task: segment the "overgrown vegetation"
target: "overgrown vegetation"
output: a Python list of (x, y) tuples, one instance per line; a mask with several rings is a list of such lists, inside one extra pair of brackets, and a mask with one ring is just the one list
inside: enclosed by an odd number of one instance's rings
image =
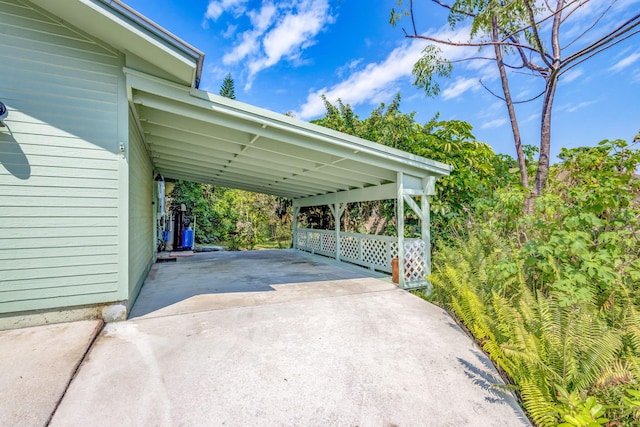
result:
[(291, 204), (290, 200), (279, 197), (249, 192), (210, 185), (178, 180), (168, 200), (170, 205), (186, 204), (187, 213), (196, 217), (195, 240), (198, 245), (222, 245), (232, 250), (265, 247), (288, 248), (291, 244)]
[(438, 244), (433, 259), (433, 301), (449, 309), (466, 327), (501, 369), (508, 374), (527, 411), (535, 423), (542, 426), (637, 426), (640, 422), (640, 231), (640, 180), (634, 173), (640, 164), (640, 151), (622, 141), (603, 141), (598, 146), (562, 150), (559, 163), (551, 167), (548, 192), (537, 200), (532, 215), (523, 215), (524, 192), (517, 186), (506, 186), (473, 202), (473, 215), (468, 216), (466, 229)]
[[(489, 145), (475, 140), (470, 123), (458, 120), (442, 121), (436, 116), (423, 125), (416, 122), (413, 113), (409, 114), (400, 112), (400, 94), (388, 105), (382, 103), (365, 119), (360, 119), (350, 106), (338, 101), (336, 106), (325, 100), (326, 115), (314, 123), (356, 136), (451, 165), (453, 169), (450, 176), (438, 181), (438, 196), (432, 199), (431, 218), (434, 233), (442, 235), (441, 231), (464, 228), (472, 201), (506, 184), (505, 179), (517, 183), (517, 176), (504, 173), (517, 165), (509, 156), (496, 155)], [(379, 202), (368, 202), (350, 205), (343, 218), (343, 230), (371, 233), (388, 233), (395, 236), (395, 208), (392, 201)], [(409, 238), (418, 228), (417, 220), (408, 209), (407, 231)], [(385, 229), (373, 230), (366, 225), (373, 223), (372, 216), (386, 218)], [(315, 210), (313, 216), (321, 216), (322, 212)]]

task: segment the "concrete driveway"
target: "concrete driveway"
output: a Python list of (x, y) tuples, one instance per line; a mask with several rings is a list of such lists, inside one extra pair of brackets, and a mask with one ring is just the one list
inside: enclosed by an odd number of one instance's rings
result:
[[(486, 357), (443, 310), (362, 271), (336, 266), (294, 251), (196, 256), (176, 263), (156, 265), (145, 286), (152, 286), (139, 299), (146, 307), (133, 309), (136, 317), (124, 322), (107, 324), (94, 342), (51, 420), (53, 426), (511, 426), (530, 425), (512, 395), (501, 387), (502, 381)], [(236, 288), (218, 281), (231, 264), (235, 265)], [(155, 302), (151, 295), (156, 291), (166, 296)], [(283, 274), (287, 267), (299, 272), (290, 276)], [(240, 279), (245, 274), (256, 280)], [(198, 291), (187, 289), (193, 283)]]

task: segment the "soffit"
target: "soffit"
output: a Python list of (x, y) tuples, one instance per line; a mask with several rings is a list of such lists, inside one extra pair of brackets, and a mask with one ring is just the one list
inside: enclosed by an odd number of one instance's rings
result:
[(450, 167), (446, 165), (265, 110), (199, 90), (188, 90), (130, 70), (126, 70), (131, 102), (155, 170), (167, 178), (181, 179), (282, 196), (294, 199), (382, 186), (397, 181), (399, 172), (420, 179), (427, 177), (448, 175)]

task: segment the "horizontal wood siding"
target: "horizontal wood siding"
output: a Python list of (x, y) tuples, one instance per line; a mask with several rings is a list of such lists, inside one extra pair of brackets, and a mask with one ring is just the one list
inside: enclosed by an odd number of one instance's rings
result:
[(0, 98), (9, 108), (8, 127), (0, 131), (0, 313), (7, 313), (115, 301), (118, 294), (118, 168), (119, 142), (117, 133), (119, 81), (123, 60), (118, 52), (72, 29), (25, 1), (0, 0), (0, 31), (3, 41), (0, 51)]
[(154, 256), (154, 229), (153, 222), (154, 202), (153, 192), (154, 188), (153, 169), (151, 162), (139, 133), (133, 124), (136, 120), (130, 115), (129, 154), (129, 291), (130, 300), (135, 299), (145, 279)]

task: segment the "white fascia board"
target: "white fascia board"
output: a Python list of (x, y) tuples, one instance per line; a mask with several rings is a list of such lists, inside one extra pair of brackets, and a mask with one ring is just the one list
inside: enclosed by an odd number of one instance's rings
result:
[(203, 54), (155, 24), (135, 12), (118, 1), (110, 0), (30, 0), (35, 4), (60, 18), (64, 21), (126, 54), (130, 52), (168, 73), (173, 76), (181, 83), (190, 87), (195, 84), (200, 72)]
[(167, 81), (133, 70), (125, 69), (129, 85), (144, 92), (157, 95), (167, 99), (172, 102), (185, 104), (211, 111), (215, 111), (228, 117), (256, 124), (264, 129), (268, 128), (337, 148), (349, 154), (348, 158), (361, 161), (365, 156), (378, 163), (386, 165), (388, 169), (396, 171), (401, 170), (414, 175), (426, 175), (445, 176), (450, 174), (451, 166), (376, 143), (342, 133), (267, 110), (233, 100), (211, 93), (195, 89), (191, 89), (185, 92), (185, 88)]

